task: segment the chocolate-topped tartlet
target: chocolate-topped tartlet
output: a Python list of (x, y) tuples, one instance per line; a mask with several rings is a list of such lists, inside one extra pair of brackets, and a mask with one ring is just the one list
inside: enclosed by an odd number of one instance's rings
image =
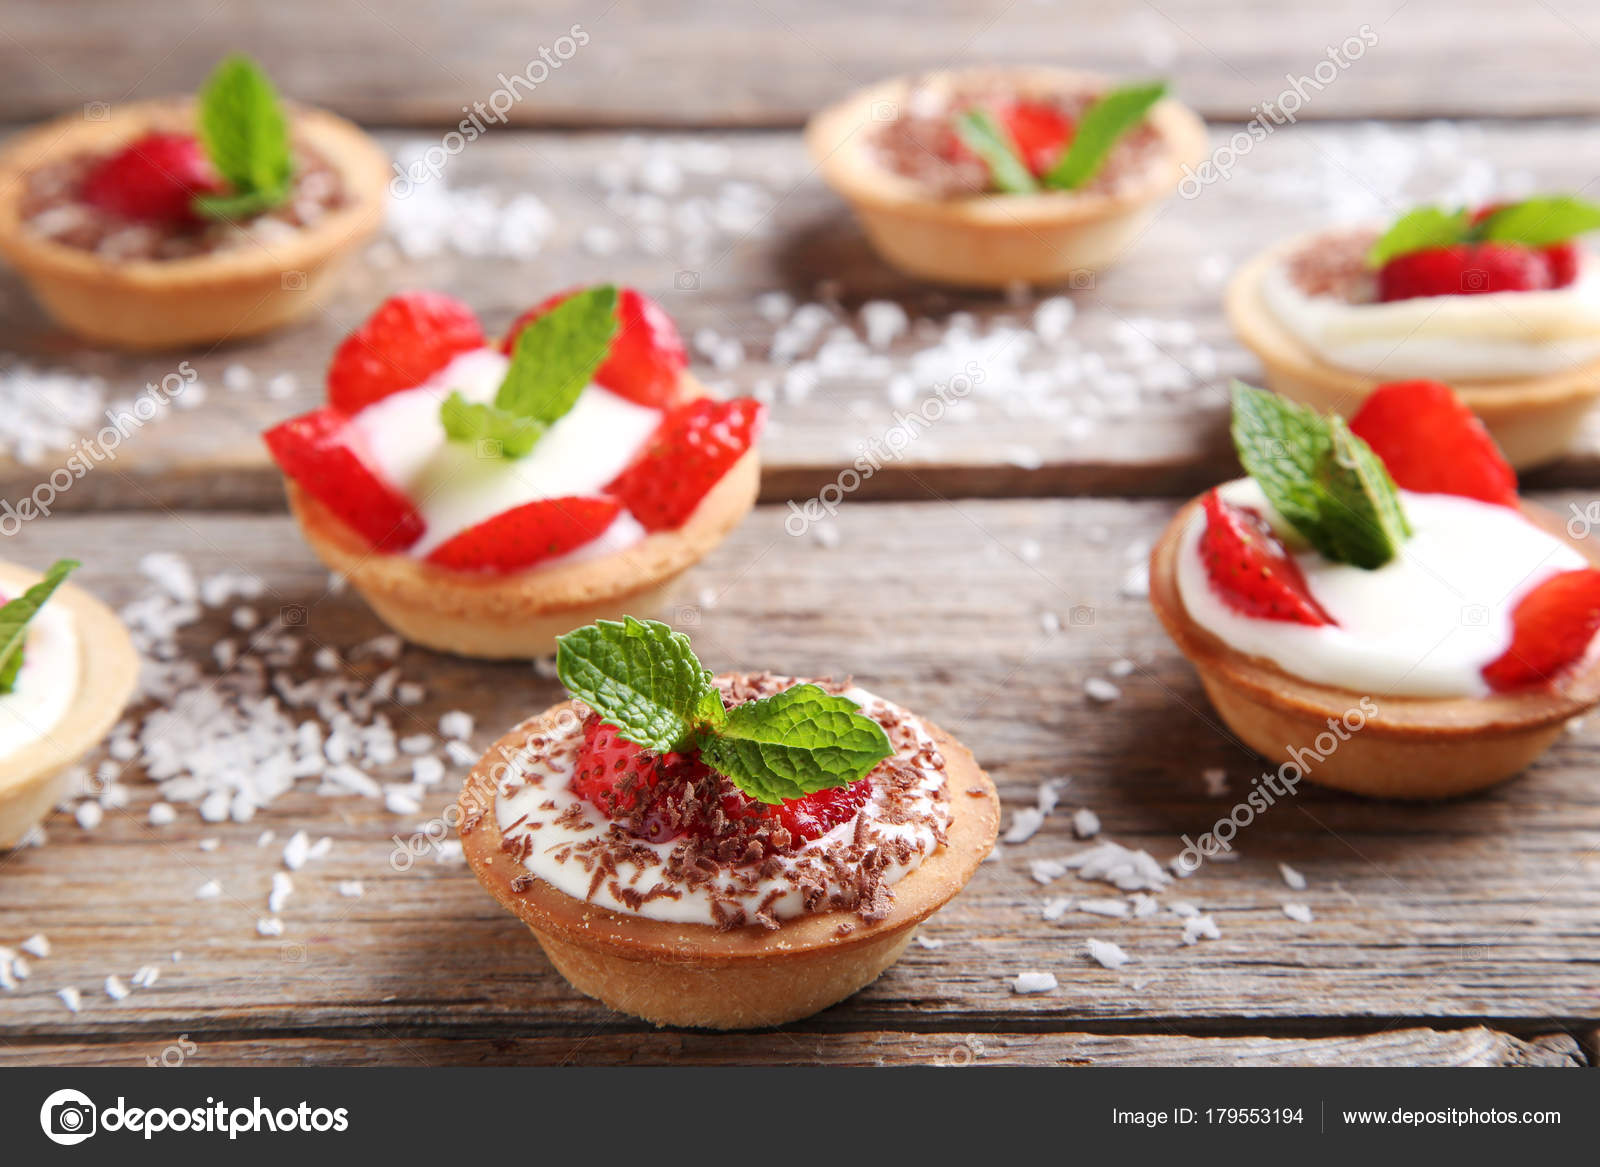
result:
[(894, 79), (864, 90), (814, 116), (807, 128), (807, 144), (826, 181), (851, 203), (873, 245), (888, 262), (913, 275), (964, 286), (999, 287), (1016, 282), (1056, 282), (1077, 278), (1113, 263), (1138, 235), (1158, 201), (1175, 191), (1184, 165), (1198, 162), (1207, 145), (1204, 126), (1195, 114), (1168, 97), (1163, 82), (1121, 86), (1093, 73), (1042, 68), (975, 68)]
[(696, 662), (685, 638), (663, 625), (629, 620), (590, 626), (563, 637), (557, 665), (575, 697), (522, 724), (491, 748), (469, 778), (460, 801), (462, 842), (479, 881), (534, 932), (553, 964), (578, 990), (657, 1024), (731, 1029), (779, 1024), (813, 1014), (865, 986), (900, 956), (917, 924), (959, 892), (993, 844), (999, 819), (995, 789), (968, 751), (935, 726), (848, 683), (800, 682), (767, 674), (708, 675)]

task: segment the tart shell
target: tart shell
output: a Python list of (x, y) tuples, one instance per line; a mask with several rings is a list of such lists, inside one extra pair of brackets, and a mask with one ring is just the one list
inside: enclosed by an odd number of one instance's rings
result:
[[(140, 659), (124, 626), (111, 610), (84, 590), (67, 583), (57, 590), (49, 603), (64, 607), (73, 619), (80, 652), (78, 692), (59, 722), (47, 735), (0, 759), (0, 850), (14, 847), (66, 794), (66, 776), (72, 765), (99, 743), (115, 723), (136, 688)], [(40, 581), (39, 573), (0, 562), (0, 591), (11, 597)]]
[(867, 924), (851, 912), (835, 911), (787, 919), (775, 931), (753, 926), (724, 931), (707, 924), (682, 924), (615, 912), (572, 898), (536, 877), (520, 894), (511, 882), (526, 870), (501, 849), (502, 837), (495, 811), (497, 767), (532, 736), (575, 714), (570, 700), (520, 725), (493, 745), (468, 777), (458, 804), (462, 844), (473, 872), (499, 903), (528, 926), (557, 970), (580, 992), (654, 1024), (715, 1029), (757, 1028), (785, 1024), (817, 1013), (868, 985), (901, 955), (918, 925), (957, 894), (992, 848), (998, 833), (999, 803), (993, 784), (966, 748), (932, 723), (923, 722), (945, 758), (952, 819), (946, 842), (893, 886), (894, 905), (887, 918)]
[(22, 135), (0, 152), (0, 252), (14, 265), (49, 315), (64, 327), (92, 341), (122, 349), (149, 350), (243, 338), (270, 331), (309, 313), (330, 298), (349, 257), (376, 232), (382, 221), (390, 172), (387, 156), (358, 127), (329, 113), (292, 109), (294, 132), (309, 141), (340, 174), (350, 203), (270, 244), (247, 242), (229, 250), (182, 259), (117, 261), (33, 235), (19, 218), (27, 175), (53, 158), (82, 151), (110, 151), (150, 130), (193, 130), (194, 102), (189, 98), (128, 103), (114, 106), (103, 121), (70, 114)]
[[(1326, 363), (1273, 316), (1260, 291), (1267, 271), (1316, 237), (1312, 234), (1293, 238), (1258, 255), (1236, 273), (1225, 290), (1224, 309), (1235, 335), (1260, 359), (1268, 388), (1321, 412), (1336, 412), (1349, 418), (1373, 389), (1384, 382), (1414, 378), (1364, 375)], [(1600, 393), (1600, 360), (1553, 373), (1525, 378), (1452, 382), (1458, 397), (1481, 418), (1514, 468), (1527, 468), (1559, 458), (1573, 443), (1581, 423)]]
[[(409, 641), (436, 650), (483, 659), (530, 659), (554, 653), (556, 637), (595, 620), (648, 615), (662, 608), (676, 579), (713, 549), (749, 514), (759, 493), (759, 454), (753, 446), (716, 482), (682, 528), (652, 533), (624, 551), (594, 559), (559, 563), (509, 575), (475, 574), (446, 570), (408, 556), (378, 552), (319, 501), (286, 478), (289, 506), (312, 550), (329, 569), (345, 576), (387, 625)], [(705, 395), (701, 386), (685, 374), (681, 401)]]
[(1168, 148), (1165, 162), (1151, 167), (1131, 189), (1114, 194), (1051, 191), (1034, 194), (990, 194), (953, 198), (933, 198), (920, 184), (885, 167), (871, 155), (868, 131), (884, 120), (875, 111), (900, 107), (914, 83), (996, 80), (1025, 94), (1110, 83), (1096, 74), (1036, 66), (1022, 69), (978, 69), (895, 78), (861, 91), (814, 116), (806, 128), (806, 143), (825, 180), (850, 203), (871, 243), (885, 261), (909, 275), (958, 286), (1001, 288), (1013, 283), (1058, 283), (1081, 279), (1114, 263), (1144, 230), (1159, 200), (1175, 192), (1184, 164), (1198, 164), (1208, 145), (1204, 123), (1188, 108), (1168, 98), (1154, 106), (1148, 117)]
[[(1469, 793), (1505, 780), (1526, 768), (1558, 738), (1568, 720), (1600, 703), (1600, 663), (1591, 658), (1577, 670), (1543, 689), (1462, 698), (1384, 697), (1318, 684), (1290, 675), (1274, 663), (1236, 651), (1189, 617), (1177, 587), (1177, 561), (1183, 533), (1203, 503), (1193, 500), (1175, 516), (1152, 551), (1150, 563), (1150, 603), (1172, 639), (1197, 670), (1209, 698), (1224, 722), (1246, 745), (1273, 763), (1301, 765), (1289, 752), (1308, 750), (1367, 695), (1379, 711), (1303, 771), (1304, 780), (1363, 795), (1408, 800), (1438, 799)], [(1600, 567), (1594, 546), (1568, 536), (1560, 517), (1524, 503), (1521, 510), (1531, 522), (1567, 543)]]

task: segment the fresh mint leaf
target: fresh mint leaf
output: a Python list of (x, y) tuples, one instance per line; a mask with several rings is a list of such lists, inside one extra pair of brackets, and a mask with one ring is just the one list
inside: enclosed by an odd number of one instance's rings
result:
[(517, 459), (529, 453), (548, 428), (569, 412), (608, 355), (619, 326), (617, 288), (613, 285), (601, 285), (576, 293), (522, 328), (517, 336), (510, 363), (492, 404), (470, 403), (459, 393), (452, 393), (441, 408), (441, 421), (450, 440), (473, 441), (488, 438), (500, 442), (500, 456)]
[(1417, 207), (1401, 217), (1372, 245), (1367, 256), (1367, 266), (1378, 269), (1397, 257), (1416, 251), (1451, 246), (1464, 241), (1468, 231), (1468, 212), (1463, 208), (1451, 211), (1435, 206)]
[(814, 684), (801, 684), (770, 697), (740, 705), (727, 712), (725, 722), (701, 738), (702, 758), (751, 797), (770, 805), (858, 780), (894, 751), (880, 724), (861, 714), (858, 706), (847, 698), (829, 694)]
[(1492, 213), (1479, 224), (1475, 235), (1485, 241), (1511, 243), (1536, 248), (1552, 246), (1600, 227), (1600, 205), (1568, 195), (1532, 198), (1500, 208)]
[(1022, 159), (1006, 130), (986, 109), (974, 108), (963, 111), (954, 118), (953, 126), (958, 138), (987, 164), (994, 184), (1001, 191), (1008, 193), (1031, 193), (1037, 191), (1038, 185)]
[(520, 458), (531, 451), (547, 427), (535, 420), (510, 414), (493, 405), (470, 402), (459, 392), (452, 392), (441, 407), (441, 420), (449, 440), (464, 442), (490, 441), (496, 443), (491, 453), (506, 458)]
[(69, 574), (82, 565), (76, 560), (61, 560), (53, 564), (40, 582), (27, 589), (23, 594), (0, 607), (0, 694), (12, 692), (23, 663), (26, 630), (33, 619)]
[(697, 727), (707, 720), (707, 692), (715, 693), (710, 674), (699, 664), (687, 637), (662, 623), (625, 617), (622, 622), (602, 621), (578, 629), (558, 639), (557, 674), (570, 693), (594, 709), (604, 721), (616, 727), (624, 739), (659, 753), (668, 753), (683, 746)]
[(1097, 99), (1079, 119), (1070, 145), (1044, 178), (1045, 185), (1053, 189), (1070, 190), (1081, 187), (1098, 173), (1118, 141), (1143, 121), (1152, 107), (1165, 96), (1168, 87), (1164, 81), (1115, 89)]
[(266, 74), (248, 56), (232, 55), (218, 65), (201, 92), (199, 106), (199, 136), (212, 165), (232, 189), (228, 195), (200, 197), (195, 204), (198, 213), (219, 218), (244, 218), (272, 208), (287, 200), (294, 171), (287, 120), (277, 94)]
[(1400, 504), (1398, 491), (1381, 460), (1339, 417), (1323, 417), (1280, 396), (1234, 381), (1232, 435), (1242, 466), (1261, 488), (1273, 508), (1325, 558), (1372, 570), (1390, 561), (1411, 531)]

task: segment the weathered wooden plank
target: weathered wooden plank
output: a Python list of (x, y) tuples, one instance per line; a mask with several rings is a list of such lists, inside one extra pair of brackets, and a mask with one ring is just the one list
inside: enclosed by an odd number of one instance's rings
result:
[(87, 1044), (47, 1043), (0, 1046), (0, 1064), (102, 1067), (169, 1065), (331, 1066), (694, 1065), (808, 1066), (817, 1065), (940, 1066), (1388, 1066), (1523, 1066), (1576, 1067), (1584, 1064), (1575, 1042), (1566, 1035), (1527, 1041), (1480, 1026), (1460, 1030), (1402, 1029), (1350, 1037), (1296, 1038), (1202, 1038), (1163, 1034), (1130, 1036), (1065, 1033), (822, 1033), (794, 1032), (716, 1035), (665, 1032), (460, 1039), (382, 1036), (221, 1040), (165, 1045), (146, 1040)]
[[(861, 497), (1099, 493), (1186, 494), (1232, 471), (1223, 410), (1226, 377), (1254, 374), (1254, 361), (1233, 343), (1219, 312), (1219, 287), (1229, 268), (1268, 238), (1425, 196), (1481, 197), (1497, 186), (1581, 187), (1589, 178), (1579, 143), (1593, 129), (1567, 122), (1517, 126), (1302, 127), (1276, 135), (1241, 160), (1233, 178), (1188, 201), (1173, 199), (1123, 265), (1070, 294), (1077, 315), (1054, 342), (1030, 330), (1033, 310), (998, 297), (943, 293), (896, 276), (872, 257), (843, 206), (812, 176), (793, 134), (638, 136), (494, 132), (448, 163), (442, 180), (459, 193), (420, 210), (444, 188), (425, 184), (395, 211), (396, 230), (426, 255), (405, 258), (391, 240), (377, 246), (338, 300), (309, 323), (255, 345), (136, 359), (86, 351), (48, 326), (12, 276), (0, 277), (0, 351), (36, 369), (105, 377), (104, 399), (128, 399), (190, 360), (205, 390), (186, 390), (160, 420), (139, 429), (102, 465), (54, 501), (59, 508), (281, 507), (281, 487), (256, 436), (265, 425), (322, 402), (322, 370), (339, 339), (391, 288), (434, 285), (467, 299), (496, 330), (545, 292), (579, 281), (616, 278), (657, 294), (688, 334), (731, 367), (720, 369), (699, 352), (696, 373), (727, 390), (771, 396), (774, 420), (765, 443), (768, 500), (809, 496), (867, 449), (883, 464), (862, 486)], [(476, 257), (436, 244), (449, 221), (471, 223), (467, 246), (480, 246), (499, 217), (534, 230), (540, 216), (511, 202), (528, 194), (542, 201), (550, 217), (545, 244), (520, 256), (503, 243)], [(860, 309), (867, 302), (902, 304), (912, 323), (880, 352), (869, 345)], [(0, 375), (7, 412), (65, 425), (58, 408), (41, 402), (36, 381)], [(930, 426), (904, 421), (959, 375), (983, 377), (947, 419)], [(769, 291), (814, 304), (809, 342), (762, 314)], [(0, 460), (0, 497), (17, 499), (63, 461), (58, 453), (29, 468)], [(1600, 482), (1600, 430), (1545, 482)], [(647, 188), (665, 183), (652, 158), (683, 179), (681, 191), (667, 198)], [(99, 407), (64, 432), (91, 434), (102, 425)], [(384, 144), (401, 150), (416, 136), (389, 134)], [(13, 425), (0, 425), (0, 456)], [(491, 191), (476, 202), (458, 192)]]
[[(1112, 888), (1065, 878), (1046, 889), (1030, 878), (1030, 861), (1073, 853), (1072, 810), (1094, 808), (1107, 837), (1165, 860), (1230, 810), (1234, 796), (1209, 797), (1202, 770), (1222, 767), (1240, 792), (1261, 763), (1218, 731), (1194, 677), (1126, 583), (1172, 504), (1079, 500), (1052, 502), (845, 505), (836, 521), (837, 545), (785, 535), (783, 510), (763, 507), (685, 583), (667, 615), (691, 630), (712, 668), (769, 666), (805, 674), (849, 673), (956, 732), (997, 778), (1009, 814), (1033, 802), (1041, 781), (1063, 781), (1062, 804), (1032, 841), (1010, 847), (924, 929), (937, 948), (916, 947), (874, 987), (808, 1024), (814, 1030), (1115, 1030), (1227, 1034), (1295, 1026), (1305, 1035), (1441, 1019), (1532, 1032), (1594, 1028), (1600, 905), (1600, 740), (1592, 727), (1567, 736), (1522, 779), (1477, 798), (1423, 807), (1369, 802), (1310, 789), (1259, 818), (1238, 841), (1239, 862), (1211, 864), (1157, 898), (1192, 901), (1216, 920), (1222, 938), (1184, 947), (1175, 914), (1120, 920), (1074, 911), (1051, 923), (1040, 917), (1050, 897), (1115, 898)], [(465, 868), (424, 859), (402, 872), (390, 865), (396, 843), (448, 803), (448, 785), (432, 790), (418, 814), (393, 816), (372, 800), (292, 791), (245, 824), (202, 824), (187, 807), (171, 827), (145, 825), (153, 790), (131, 771), (129, 805), (89, 833), (61, 814), (49, 822), (49, 846), (13, 852), (0, 867), (0, 944), (45, 931), (55, 950), (15, 992), (0, 992), (0, 1038), (151, 1041), (329, 1033), (497, 1037), (619, 1032), (636, 1027), (573, 995), (521, 928), (485, 896)], [(357, 598), (326, 592), (326, 578), (283, 518), (196, 515), (68, 517), (28, 525), (6, 544), (6, 557), (37, 563), (68, 552), (85, 556), (84, 584), (121, 603), (143, 587), (133, 564), (147, 550), (181, 551), (202, 575), (245, 568), (267, 581), (257, 612), (282, 612), (305, 643), (334, 645), (365, 676), (384, 666), (347, 651), (380, 630)], [(459, 707), (477, 716), (477, 744), (555, 697), (554, 684), (521, 666), (472, 664), (408, 650), (402, 665), (430, 691), (423, 704), (390, 711), (405, 733)], [(297, 829), (333, 839), (331, 855), (297, 872), (282, 937), (255, 933), (285, 837)], [(238, 637), (221, 611), (182, 634), (183, 652), (203, 661), (218, 637)], [(99, 988), (106, 974), (128, 976), (145, 963), (161, 966), (159, 983), (114, 1003)], [(1133, 661), (1115, 704), (1089, 703), (1082, 684)], [(1116, 941), (1134, 960), (1112, 972), (1085, 957), (1089, 937)], [(1017, 997), (1010, 980), (1032, 970), (1056, 973), (1057, 992)], [(83, 1013), (70, 1015), (54, 994), (65, 985), (85, 991)], [(1311, 883), (1293, 892), (1279, 877), (1278, 862), (1290, 861)], [(1285, 902), (1309, 905), (1312, 924), (1285, 918)], [(214, 878), (226, 894), (197, 902), (196, 888)], [(363, 879), (364, 898), (342, 899), (337, 885)], [(290, 669), (298, 681), (316, 672), (306, 660)]]
[(1170, 0), (1158, 9), (1087, 3), (1012, 5), (955, 0), (874, 4), (661, 0), (611, 3), (553, 0), (532, 11), (513, 0), (473, 0), (453, 7), (448, 20), (426, 7), (389, 4), (320, 5), (304, 0), (221, 11), (201, 0), (165, 2), (131, 22), (113, 0), (10, 6), (0, 42), (0, 107), (15, 116), (42, 116), (81, 103), (190, 90), (224, 52), (245, 47), (263, 59), (288, 92), (374, 122), (455, 124), (471, 101), (489, 102), (507, 75), (535, 67), (512, 114), (521, 124), (792, 125), (841, 92), (891, 74), (969, 61), (1062, 62), (1139, 75), (1161, 72), (1179, 79), (1185, 95), (1214, 117), (1234, 117), (1285, 89), (1285, 75), (1309, 76), (1352, 38), (1375, 37), (1346, 72), (1308, 92), (1307, 117), (1551, 114), (1597, 111), (1589, 75), (1600, 18), (1580, 5), (1507, 8), (1490, 0), (1420, 0), (1381, 10), (1350, 0), (1334, 0), (1309, 8), (1260, 0)]

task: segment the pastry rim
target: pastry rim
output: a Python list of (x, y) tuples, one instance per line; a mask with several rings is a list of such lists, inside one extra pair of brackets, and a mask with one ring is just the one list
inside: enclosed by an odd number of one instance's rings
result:
[[(85, 755), (101, 742), (124, 711), (137, 686), (140, 660), (129, 633), (111, 609), (84, 589), (66, 582), (54, 594), (49, 603), (63, 607), (72, 617), (80, 654), (77, 694), (56, 725), (41, 738), (0, 759), (0, 797), (47, 780)], [(0, 585), (12, 596), (40, 581), (41, 573), (0, 560)]]
[[(1481, 697), (1385, 697), (1308, 681), (1290, 674), (1271, 661), (1240, 652), (1197, 623), (1184, 607), (1177, 585), (1177, 560), (1183, 533), (1203, 504), (1204, 495), (1191, 500), (1173, 517), (1152, 550), (1150, 561), (1150, 604), (1178, 649), (1196, 668), (1265, 705), (1286, 713), (1317, 718), (1342, 715), (1363, 694), (1378, 704), (1379, 715), (1368, 717), (1360, 733), (1365, 738), (1457, 740), (1483, 734), (1528, 731), (1564, 722), (1600, 702), (1600, 659), (1591, 656), (1577, 671), (1560, 678), (1550, 687)], [(1522, 501), (1518, 507), (1533, 524), (1559, 538), (1600, 568), (1600, 554), (1591, 543), (1570, 537), (1559, 516)]]
[[(1381, 383), (1420, 379), (1415, 375), (1368, 374), (1346, 369), (1326, 362), (1272, 313), (1260, 291), (1265, 272), (1288, 256), (1328, 232), (1321, 230), (1302, 233), (1281, 241), (1252, 256), (1229, 280), (1223, 298), (1225, 315), (1236, 336), (1266, 365), (1280, 367), (1289, 373), (1358, 402)], [(1561, 370), (1532, 376), (1479, 380), (1453, 380), (1451, 384), (1462, 401), (1476, 412), (1514, 411), (1527, 406), (1564, 402), (1600, 394), (1600, 358)]]
[[(500, 849), (502, 836), (495, 807), (499, 795), (490, 770), (532, 736), (575, 708), (569, 699), (525, 721), (497, 740), (468, 775), (457, 803), (460, 839), (474, 875), (502, 906), (542, 938), (547, 932), (559, 940), (605, 956), (635, 961), (724, 967), (847, 950), (914, 926), (943, 907), (965, 887), (997, 840), (1000, 810), (997, 791), (970, 751), (940, 727), (918, 717), (944, 756), (951, 818), (945, 844), (936, 847), (918, 866), (892, 885), (895, 904), (886, 918), (867, 924), (853, 912), (836, 910), (784, 919), (775, 931), (754, 925), (723, 931), (711, 924), (670, 922), (618, 912), (573, 898), (534, 875), (523, 893), (512, 891), (511, 879), (530, 872)], [(967, 793), (980, 788), (981, 797)]]
[(808, 152), (828, 183), (852, 202), (922, 218), (1001, 230), (1092, 221), (1120, 214), (1172, 194), (1186, 165), (1199, 162), (1208, 145), (1204, 123), (1191, 109), (1171, 97), (1162, 98), (1146, 116), (1167, 146), (1167, 160), (1152, 165), (1128, 190), (1119, 193), (1059, 191), (1013, 194), (988, 192), (953, 198), (936, 198), (914, 180), (888, 169), (869, 157), (856, 125), (875, 124), (868, 111), (877, 102), (903, 98), (913, 84), (929, 81), (995, 77), (1020, 90), (1055, 90), (1067, 85), (1112, 84), (1115, 79), (1096, 72), (1047, 66), (1005, 68), (985, 66), (902, 75), (866, 87), (812, 116), (804, 132)]
[(384, 216), (390, 161), (371, 138), (350, 121), (321, 110), (284, 103), (295, 132), (304, 136), (339, 174), (350, 203), (268, 245), (253, 244), (179, 259), (116, 260), (32, 234), (19, 217), (28, 174), (57, 157), (78, 150), (109, 149), (156, 127), (193, 127), (194, 97), (153, 99), (114, 106), (106, 121), (86, 121), (81, 114), (68, 114), (22, 134), (0, 150), (0, 209), (0, 253), (22, 271), (48, 270), (80, 279), (110, 280), (126, 288), (151, 290), (253, 282), (264, 274), (314, 268), (329, 256), (365, 238), (376, 229)]

